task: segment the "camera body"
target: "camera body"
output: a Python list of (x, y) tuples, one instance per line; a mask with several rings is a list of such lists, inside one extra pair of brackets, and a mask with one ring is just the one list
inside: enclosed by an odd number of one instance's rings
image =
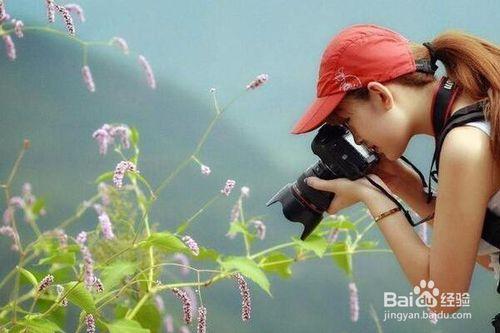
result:
[(344, 125), (333, 125), (325, 124), (319, 130), (311, 144), (311, 149), (320, 159), (317, 163), (313, 164), (302, 173), (295, 182), (287, 184), (270, 199), (267, 206), (279, 201), (282, 205), (283, 214), (289, 221), (302, 223), (304, 227), (301, 237), (303, 241), (310, 235), (323, 218), (323, 214), (328, 208), (335, 195), (334, 193), (317, 190), (309, 186), (304, 182), (305, 178), (312, 176), (328, 180), (339, 178), (347, 178), (353, 181), (367, 174), (379, 160), (379, 156), (372, 150), (363, 145), (357, 145), (352, 134)]

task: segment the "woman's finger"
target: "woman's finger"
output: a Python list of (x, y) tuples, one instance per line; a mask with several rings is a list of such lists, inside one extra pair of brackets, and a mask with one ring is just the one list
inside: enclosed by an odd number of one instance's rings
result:
[(340, 199), (338, 196), (334, 196), (334, 197), (329, 206), (327, 210), (327, 213), (331, 215), (336, 214), (339, 210), (343, 209), (343, 207), (339, 207), (340, 202), (339, 204)]
[(333, 192), (336, 190), (335, 182), (334, 181), (336, 180), (325, 180), (317, 177), (311, 176), (313, 177), (307, 177), (305, 180), (307, 185), (316, 189), (324, 191)]

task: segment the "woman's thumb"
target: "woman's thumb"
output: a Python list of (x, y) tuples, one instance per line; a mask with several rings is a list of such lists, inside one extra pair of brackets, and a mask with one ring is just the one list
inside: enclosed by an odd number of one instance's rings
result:
[(334, 184), (333, 184), (332, 180), (326, 180), (316, 177), (313, 176), (311, 177), (304, 178), (307, 185), (318, 190), (327, 191), (333, 192), (334, 188)]

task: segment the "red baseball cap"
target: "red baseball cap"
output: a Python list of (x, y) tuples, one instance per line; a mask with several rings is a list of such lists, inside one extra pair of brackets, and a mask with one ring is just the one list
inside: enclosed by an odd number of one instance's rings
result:
[(410, 49), (409, 40), (400, 34), (387, 28), (370, 24), (357, 24), (344, 29), (331, 40), (323, 53), (320, 65), (317, 86), (317, 96), (306, 112), (295, 125), (291, 133), (298, 134), (309, 132), (322, 125), (324, 121), (335, 109), (349, 90), (365, 87), (369, 82), (374, 81), (382, 82), (390, 80), (402, 75), (416, 71), (416, 64)]

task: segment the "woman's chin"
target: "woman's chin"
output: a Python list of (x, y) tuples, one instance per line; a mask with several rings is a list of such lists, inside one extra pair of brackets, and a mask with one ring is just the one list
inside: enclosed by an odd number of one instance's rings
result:
[(400, 156), (396, 156), (393, 154), (387, 154), (387, 155), (383, 153), (381, 154), (390, 161), (397, 161), (399, 157)]

